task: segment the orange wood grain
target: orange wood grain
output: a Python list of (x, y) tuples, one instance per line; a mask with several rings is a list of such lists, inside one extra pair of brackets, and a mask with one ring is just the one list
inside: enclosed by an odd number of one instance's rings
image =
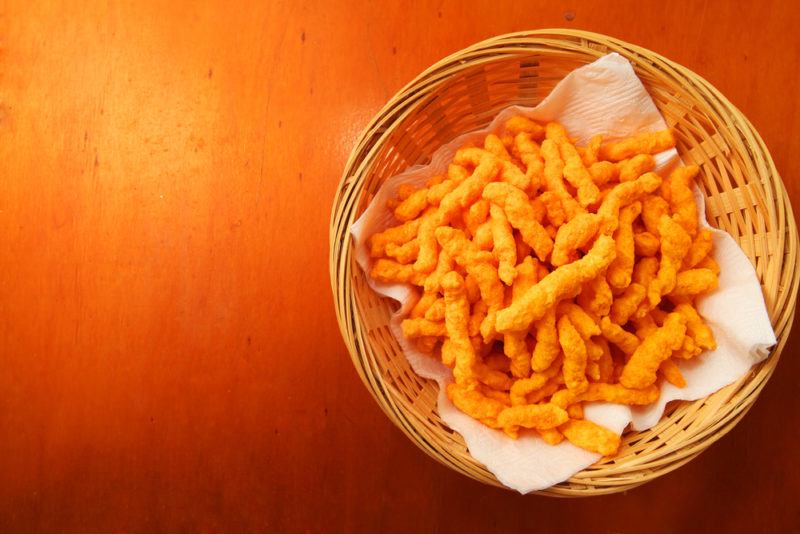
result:
[(329, 210), (341, 169), (362, 127), (395, 91), (442, 56), (490, 35), (525, 29), (563, 26), (607, 33), (654, 50), (704, 75), (751, 119), (768, 144), (796, 207), (800, 205), (800, 101), (797, 97), (800, 13), (793, 2), (534, 1), (310, 2), (273, 1), (231, 5), (226, 2), (31, 2), (9, 0), (0, 4), (0, 531), (143, 530), (397, 531), (423, 524), (431, 530), (592, 529), (596, 531), (785, 531), (798, 527), (800, 413), (796, 392), (800, 353), (791, 340), (776, 373), (754, 408), (733, 432), (688, 466), (628, 494), (578, 501), (525, 497), (481, 486), (432, 462), (389, 423), (362, 387), (340, 339), (332, 308), (327, 269)]

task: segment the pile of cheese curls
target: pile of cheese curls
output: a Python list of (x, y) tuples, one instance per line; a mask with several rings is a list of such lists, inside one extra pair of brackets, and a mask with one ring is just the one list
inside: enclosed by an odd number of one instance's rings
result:
[(683, 166), (663, 177), (655, 172), (654, 155), (676, 146), (672, 130), (642, 134), (605, 144), (599, 134), (577, 147), (560, 123), (542, 125), (521, 115), (508, 120), (499, 132), (487, 135), (482, 146), (460, 147), (444, 175), (433, 176), (422, 189), (401, 184), (388, 206), (399, 224), (369, 237), (370, 276), (379, 282), (412, 284), (418, 288), (418, 300), (401, 326), (405, 337), (452, 369), (454, 381), (447, 388), (447, 395), (457, 408), (486, 425), (516, 438), (522, 429), (537, 433), (549, 444), (558, 444), (565, 438), (579, 447), (611, 457), (620, 445), (620, 435), (583, 418), (583, 403), (597, 401), (635, 405), (648, 405), (659, 398), (661, 380), (682, 388), (686, 385), (678, 364), (716, 347), (714, 336), (695, 308), (694, 299), (717, 288), (719, 267), (712, 257), (712, 233), (698, 225), (698, 208), (692, 191), (697, 166)]

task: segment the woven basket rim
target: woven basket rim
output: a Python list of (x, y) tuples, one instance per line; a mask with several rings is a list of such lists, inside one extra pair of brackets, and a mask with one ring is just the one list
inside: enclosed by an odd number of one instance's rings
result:
[[(504, 487), (483, 473), (479, 476), (454, 465), (452, 457), (446, 461), (442, 454), (447, 453), (417, 433), (400, 406), (386, 402), (379, 395), (386, 395), (384, 381), (376, 371), (362, 366), (359, 353), (364, 349), (361, 343), (361, 325), (352, 311), (359, 306), (351, 297), (343, 299), (343, 310), (338, 304), (344, 288), (348, 288), (352, 245), (348, 228), (356, 216), (343, 217), (341, 211), (343, 198), (361, 194), (361, 189), (348, 187), (375, 163), (370, 159), (388, 136), (384, 129), (376, 139), (378, 127), (389, 118), (388, 127), (399, 125), (401, 118), (391, 116), (407, 105), (410, 111), (416, 102), (412, 96), (428, 87), (437, 87), (457, 71), (448, 71), (456, 61), (465, 65), (464, 57), (483, 58), (488, 63), (530, 52), (538, 47), (547, 48), (551, 42), (573, 47), (578, 51), (594, 50), (587, 42), (601, 43), (606, 48), (598, 57), (610, 52), (619, 52), (630, 61), (631, 52), (653, 64), (658, 63), (698, 85), (735, 119), (744, 124), (735, 131), (748, 139), (746, 146), (750, 151), (757, 149), (773, 179), (768, 185), (776, 189), (774, 201), (768, 205), (770, 212), (778, 210), (778, 240), (784, 253), (796, 258), (798, 243), (797, 228), (785, 188), (763, 139), (748, 120), (727, 98), (704, 79), (689, 69), (645, 48), (597, 33), (559, 28), (548, 28), (500, 35), (476, 43), (449, 55), (425, 69), (396, 93), (372, 118), (359, 137), (347, 160), (332, 209), (330, 228), (330, 272), (339, 326), (359, 376), (385, 413), (424, 451), (438, 461), (483, 482)], [(730, 411), (714, 425), (695, 435), (691, 441), (680, 444), (670, 456), (662, 454), (655, 460), (664, 465), (654, 476), (647, 476), (646, 469), (631, 462), (629, 468), (617, 468), (618, 477), (598, 483), (595, 473), (607, 464), (595, 464), (563, 483), (538, 493), (557, 496), (598, 495), (629, 489), (684, 465), (732, 428), (747, 412), (773, 372), (787, 340), (800, 285), (800, 273), (789, 268), (779, 282), (783, 288), (771, 317), (779, 341), (767, 359), (753, 367), (750, 373), (735, 383), (703, 399), (685, 402), (666, 416), (653, 429), (634, 434), (645, 434), (667, 426), (674, 417), (682, 417), (711, 398), (729, 390), (732, 395), (721, 404)], [(364, 153), (363, 147), (368, 149), (359, 166), (355, 164)], [(494, 45), (508, 53), (502, 53), (491, 50)], [(511, 45), (516, 39), (527, 44)]]

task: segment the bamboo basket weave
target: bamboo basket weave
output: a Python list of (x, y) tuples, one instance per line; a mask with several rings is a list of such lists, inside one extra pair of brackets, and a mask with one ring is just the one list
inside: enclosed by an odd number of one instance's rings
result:
[(427, 163), (434, 150), (460, 134), (485, 127), (500, 110), (510, 105), (535, 106), (567, 73), (608, 53), (617, 52), (629, 60), (678, 139), (678, 150), (685, 163), (701, 165), (700, 187), (706, 198), (706, 215), (711, 224), (730, 233), (751, 260), (758, 275), (778, 342), (768, 359), (753, 368), (747, 376), (702, 400), (672, 404), (655, 428), (625, 434), (617, 457), (594, 464), (566, 481), (538, 493), (555, 496), (589, 496), (625, 491), (669, 472), (685, 464), (733, 428), (747, 412), (773, 372), (791, 328), (800, 277), (797, 267), (798, 235), (787, 194), (766, 146), (746, 117), (704, 79), (685, 68), (650, 51), (600, 34), (560, 29), (513, 33), (486, 40), (456, 53), (433, 65), (395, 95), (368, 125), (348, 159), (333, 205), (330, 233), (330, 275), (340, 329), (361, 379), (388, 417), (425, 452), (444, 465), (484, 483), (503, 487), (492, 474), (469, 454), (462, 438), (443, 423), (436, 410), (438, 385), (415, 375), (389, 330), (388, 323), (396, 303), (373, 293), (354, 258), (350, 229), (383, 181), (412, 165)]

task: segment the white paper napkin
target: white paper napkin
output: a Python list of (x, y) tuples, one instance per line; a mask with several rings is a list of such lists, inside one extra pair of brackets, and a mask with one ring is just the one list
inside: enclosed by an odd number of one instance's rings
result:
[[(372, 234), (399, 223), (385, 206), (400, 183), (422, 186), (430, 176), (443, 172), (457, 149), (468, 142), (480, 143), (487, 133), (497, 130), (510, 117), (521, 114), (541, 122), (560, 121), (580, 144), (585, 144), (591, 135), (602, 133), (605, 139), (625, 137), (639, 132), (662, 130), (668, 126), (627, 60), (614, 52), (573, 71), (535, 108), (513, 106), (502, 111), (486, 129), (462, 135), (435, 152), (429, 165), (415, 167), (386, 181), (365, 212), (352, 227), (357, 263), (369, 273), (370, 261), (365, 242)], [(664, 383), (659, 401), (650, 406), (633, 408), (607, 403), (593, 403), (585, 406), (585, 417), (620, 434), (629, 423), (638, 431), (658, 423), (667, 402), (677, 399), (694, 400), (704, 397), (742, 377), (752, 365), (766, 358), (768, 350), (776, 341), (756, 274), (749, 260), (727, 233), (714, 229), (714, 256), (721, 268), (719, 287), (714, 293), (698, 301), (698, 309), (714, 332), (719, 347), (688, 362), (679, 363), (687, 384), (683, 389)], [(463, 436), (473, 457), (485, 465), (503, 484), (522, 493), (543, 489), (565, 480), (600, 459), (599, 455), (583, 450), (565, 441), (556, 446), (546, 445), (537, 435), (524, 435), (514, 441), (500, 431), (490, 429), (461, 412), (447, 398), (443, 390), (452, 379), (451, 370), (418, 350), (402, 336), (400, 324), (418, 298), (417, 292), (408, 285), (379, 283), (369, 280), (374, 290), (399, 301), (402, 307), (392, 318), (390, 327), (415, 372), (420, 376), (436, 380), (440, 386), (438, 409), (443, 420)], [(681, 163), (675, 149), (657, 155), (657, 169), (662, 175)], [(695, 187), (702, 223), (706, 226), (703, 197)]]

